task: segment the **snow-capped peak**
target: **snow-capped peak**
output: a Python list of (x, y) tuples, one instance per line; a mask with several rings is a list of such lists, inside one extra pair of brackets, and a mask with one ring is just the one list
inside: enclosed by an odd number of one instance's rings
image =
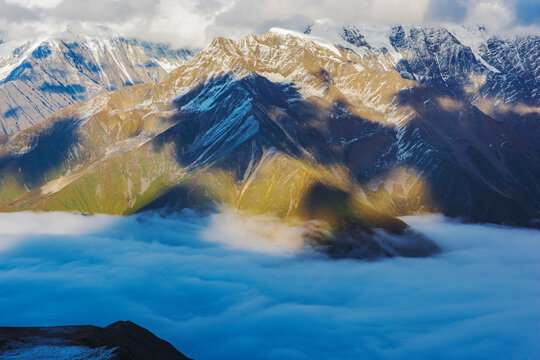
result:
[(369, 53), (369, 48), (381, 50), (384, 49), (393, 56), (395, 61), (399, 61), (400, 57), (399, 53), (395, 51), (389, 40), (390, 35), (392, 30), (391, 26), (385, 25), (367, 23), (355, 25), (339, 25), (327, 20), (317, 20), (308, 28), (310, 35), (322, 41), (352, 49), (357, 53), (361, 55), (365, 55)]
[(270, 29), (269, 28), (268, 32), (280, 35), (289, 35), (301, 38), (309, 39), (311, 37), (307, 34), (296, 31), (277, 27), (274, 27)]
[(65, 31), (53, 37), (44, 37), (22, 43), (13, 39), (0, 44), (0, 90), (6, 95), (0, 98), (0, 132), (8, 134), (19, 131), (39, 122), (56, 111), (66, 106), (89, 99), (101, 93), (137, 83), (161, 81), (167, 77), (168, 73), (192, 57), (193, 53), (186, 49), (171, 49), (168, 45), (123, 38), (116, 35), (101, 36), (97, 35), (79, 34)]
[(477, 60), (483, 64), (487, 68), (492, 72), (499, 73), (500, 71), (485, 61), (480, 54), (480, 50), (483, 45), (487, 44), (489, 38), (493, 36), (492, 34), (488, 33), (487, 29), (483, 26), (461, 25), (448, 25), (447, 30), (460, 41), (460, 43), (471, 48)]
[(21, 65), (24, 60), (36, 49), (48, 39), (44, 37), (35, 40), (23, 42), (13, 40), (4, 42), (0, 42), (0, 83), (16, 68)]
[(292, 36), (316, 43), (318, 45), (324, 47), (332, 52), (338, 56), (341, 56), (341, 54), (334, 44), (327, 39), (295, 31), (275, 27), (270, 29), (268, 33), (273, 34), (284, 36)]

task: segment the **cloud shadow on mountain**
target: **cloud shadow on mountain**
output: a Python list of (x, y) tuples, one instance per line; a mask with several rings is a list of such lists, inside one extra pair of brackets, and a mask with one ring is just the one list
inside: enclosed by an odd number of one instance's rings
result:
[(540, 194), (535, 180), (540, 176), (539, 159), (535, 156), (534, 151), (523, 138), (506, 124), (491, 118), (469, 103), (448, 98), (431, 88), (419, 87), (403, 90), (396, 95), (399, 105), (412, 107), (418, 115), (408, 122), (402, 130), (401, 139), (410, 144), (406, 149), (401, 163), (421, 173), (437, 208), (448, 216), (466, 217), (473, 221), (501, 223), (505, 222), (522, 225), (531, 225), (530, 220), (540, 217)]
[(29, 146), (25, 149), (20, 149), (18, 154), (6, 154), (0, 158), (0, 173), (2, 177), (14, 177), (19, 181), (21, 186), (31, 189), (42, 185), (55, 177), (60, 170), (69, 166), (68, 162), (73, 146), (77, 145), (80, 139), (77, 130), (77, 120), (72, 118), (63, 118), (51, 122), (49, 125), (21, 133), (20, 138)]
[[(177, 124), (156, 138), (154, 143), (158, 150), (166, 144), (171, 143), (175, 144), (177, 161), (181, 166), (200, 167), (209, 165), (233, 172), (237, 175), (237, 179), (241, 180), (250, 164), (259, 160), (265, 149), (274, 149), (295, 158), (309, 160), (325, 165), (341, 163), (343, 155), (341, 147), (348, 139), (342, 139), (357, 131), (365, 134), (383, 126), (352, 115), (344, 116), (346, 104), (339, 102), (327, 109), (313, 102), (305, 100), (295, 87), (290, 84), (273, 83), (264, 77), (254, 74), (236, 80), (233, 75), (227, 74), (212, 79), (198, 86), (174, 101)], [(346, 119), (339, 123), (332, 121), (335, 117)], [(338, 136), (329, 143), (328, 137)]]
[[(423, 180), (426, 199), (433, 201), (431, 209), (441, 211), (450, 216), (468, 216), (471, 220), (485, 222), (522, 222), (539, 215), (530, 199), (538, 198), (538, 193), (534, 193), (534, 179), (540, 175), (533, 157), (522, 162), (517, 160), (521, 153), (530, 153), (520, 145), (511, 149), (498, 147), (507, 139), (512, 145), (521, 143), (515, 133), (499, 122), (493, 120), (468, 103), (459, 103), (434, 89), (425, 87), (403, 90), (396, 94), (399, 106), (413, 107), (417, 115), (404, 126), (398, 140), (397, 128), (361, 118), (350, 113), (346, 100), (337, 101), (328, 107), (304, 99), (292, 85), (275, 83), (259, 75), (252, 75), (238, 79), (228, 74), (207, 81), (174, 101), (179, 123), (160, 135), (153, 144), (158, 148), (170, 143), (174, 143), (178, 164), (191, 169), (209, 167), (234, 173), (237, 182), (241, 182), (246, 174), (261, 158), (265, 149), (275, 149), (294, 158), (323, 165), (345, 165), (360, 184), (366, 184), (375, 179), (380, 179), (399, 167), (407, 167)], [(526, 196), (522, 189), (523, 185), (532, 190)], [(499, 141), (499, 146), (494, 148), (493, 141)], [(402, 149), (396, 147), (400, 141)]]

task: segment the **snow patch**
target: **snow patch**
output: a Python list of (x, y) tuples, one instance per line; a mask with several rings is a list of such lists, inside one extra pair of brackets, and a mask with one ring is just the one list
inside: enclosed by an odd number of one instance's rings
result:
[(482, 45), (487, 45), (487, 41), (491, 36), (484, 28), (477, 26), (453, 25), (448, 25), (447, 29), (452, 35), (458, 39), (460, 43), (466, 46), (470, 47), (477, 60), (489, 70), (496, 73), (500, 73), (500, 71), (485, 61), (480, 54), (480, 49)]
[(328, 43), (326, 39), (320, 38), (313, 36), (294, 31), (280, 28), (270, 28), (269, 32), (284, 36), (293, 36), (299, 38), (316, 43), (317, 45), (327, 49), (332, 52), (339, 57), (341, 57), (341, 52), (335, 46), (330, 43)]
[(168, 73), (170, 73), (181, 65), (181, 63), (175, 63), (177, 64), (168, 61), (164, 59), (153, 59), (153, 61), (157, 63), (160, 66)]
[[(26, 44), (22, 44), (12, 41), (0, 44), (0, 82), (6, 79), (12, 71), (22, 64), (34, 50), (36, 50), (41, 44), (45, 42), (47, 38), (41, 38), (33, 42), (27, 42)], [(14, 54), (15, 50), (22, 48), (20, 47), (25, 47), (25, 50), (20, 54)]]
[(108, 360), (113, 359), (116, 348), (110, 349), (103, 347), (93, 349), (91, 348), (80, 346), (54, 345), (32, 345), (34, 344), (27, 345), (26, 345), (13, 349), (9, 349), (1, 353), (2, 359), (8, 360), (13, 359), (22, 360), (26, 359), (39, 360)]

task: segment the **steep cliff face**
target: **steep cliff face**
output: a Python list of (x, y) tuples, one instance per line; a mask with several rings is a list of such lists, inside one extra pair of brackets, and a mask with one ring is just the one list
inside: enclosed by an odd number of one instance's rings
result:
[[(533, 148), (511, 127), (486, 115), (466, 99), (404, 77), (391, 66), (397, 54), (376, 49), (356, 49), (324, 42), (321, 38), (274, 28), (265, 35), (247, 37), (237, 41), (219, 38), (160, 83), (130, 86), (61, 111), (45, 122), (8, 139), (2, 147), (0, 195), (3, 210), (76, 210), (84, 212), (129, 213), (164, 206), (200, 206), (224, 204), (246, 212), (282, 217), (285, 221), (323, 221), (336, 234), (368, 233), (378, 226), (394, 233), (403, 233), (407, 227), (393, 216), (425, 211), (438, 211), (479, 221), (529, 224), (539, 217), (540, 199), (537, 180), (540, 175), (539, 159)], [(460, 47), (455, 53), (465, 57), (472, 55)], [(396, 249), (391, 246), (384, 251), (390, 255)], [(447, 34), (447, 41), (456, 42), (455, 37)]]
[(482, 75), (486, 69), (476, 58), (471, 48), (460, 43), (448, 30), (441, 28), (416, 28), (406, 29), (400, 26), (393, 28), (389, 38), (390, 42), (394, 48), (403, 58), (396, 63), (396, 70), (403, 76), (436, 88), (453, 96), (463, 96), (465, 92), (463, 85), (468, 82), (471, 75)]
[(162, 81), (168, 73), (194, 54), (188, 50), (174, 50), (165, 45), (156, 44), (114, 37), (113, 38), (66, 35), (59, 38), (40, 39), (18, 46), (11, 43), (0, 44), (0, 132), (7, 134), (15, 133), (38, 123), (59, 109), (91, 98), (102, 93), (137, 83)]

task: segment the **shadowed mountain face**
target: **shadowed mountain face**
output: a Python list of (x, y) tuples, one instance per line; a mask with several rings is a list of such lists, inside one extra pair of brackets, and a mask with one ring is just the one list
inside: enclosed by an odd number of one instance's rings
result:
[(359, 251), (363, 254), (420, 256), (437, 250), (428, 246), (423, 250), (399, 249), (390, 236), (405, 236), (408, 226), (394, 217), (424, 211), (438, 211), (476, 221), (532, 225), (540, 212), (540, 196), (537, 181), (540, 176), (539, 157), (531, 145), (507, 123), (494, 120), (465, 99), (404, 78), (388, 66), (388, 56), (374, 50), (362, 55), (343, 47), (335, 47), (308, 36), (277, 29), (261, 36), (250, 36), (238, 41), (217, 38), (210, 46), (173, 72), (169, 78), (161, 83), (130, 86), (60, 112), (38, 127), (31, 128), (5, 141), (0, 152), (0, 197), (2, 210), (73, 210), (89, 213), (126, 214), (165, 206), (175, 208), (223, 205), (250, 214), (276, 216), (292, 224), (311, 223), (310, 241), (330, 248), (329, 253), (339, 256), (350, 242), (368, 244), (384, 229), (384, 239)]
[(540, 169), (538, 155), (526, 141), (507, 124), (496, 121), (482, 113), (475, 107), (465, 102), (459, 103), (444, 97), (438, 99), (439, 104), (433, 104), (430, 99), (432, 91), (424, 87), (399, 95), (407, 102), (414, 102), (416, 110), (421, 115), (406, 125), (399, 134), (399, 141), (402, 146), (399, 158), (401, 163), (420, 171), (430, 190), (433, 202), (446, 214), (452, 216), (464, 216), (474, 221), (501, 222), (507, 221), (527, 224), (527, 219), (537, 218), (540, 200), (538, 184), (536, 180)]
[(151, 360), (155, 359), (172, 360), (190, 360), (167, 342), (157, 337), (147, 330), (129, 321), (120, 321), (103, 328), (92, 326), (26, 327), (0, 327), (0, 358), (26, 360), (32, 359), (55, 360), (69, 360), (73, 359), (88, 360)]
[[(302, 99), (300, 94), (288, 85), (272, 83), (262, 76), (252, 75), (239, 79), (227, 75), (208, 82), (175, 101), (182, 114), (182, 120), (155, 140), (162, 142), (173, 142), (177, 151), (177, 159), (181, 165), (193, 168), (209, 164), (233, 172), (237, 181), (248, 178), (262, 160), (266, 148), (295, 158), (301, 158), (313, 163), (345, 167), (358, 182), (374, 183), (396, 168), (403, 167), (421, 174), (427, 192), (409, 197), (403, 193), (404, 207), (396, 209), (396, 213), (420, 209), (411, 204), (419, 195), (430, 198), (430, 204), (420, 202), (416, 205), (455, 216), (466, 216), (475, 221), (501, 222), (510, 219), (534, 219), (540, 200), (535, 180), (539, 176), (538, 161), (530, 147), (520, 145), (520, 137), (505, 125), (495, 121), (467, 103), (458, 104), (431, 89), (421, 88), (403, 91), (397, 95), (401, 103), (414, 108), (417, 115), (405, 125), (398, 129), (364, 120), (347, 112), (347, 102), (339, 102), (326, 109)], [(514, 144), (510, 149), (507, 144)]]
[(265, 151), (269, 149), (296, 158), (306, 157), (318, 163), (336, 163), (332, 151), (328, 148), (325, 138), (317, 130), (310, 126), (307, 120), (308, 116), (299, 112), (311, 111), (313, 116), (317, 116), (321, 110), (316, 107), (310, 109), (297, 90), (289, 84), (272, 83), (268, 79), (255, 74), (240, 78), (228, 74), (210, 80), (203, 85), (199, 85), (187, 94), (174, 101), (174, 106), (178, 108), (182, 115), (181, 121), (157, 137), (156, 141), (166, 142), (171, 140), (176, 145), (178, 161), (184, 166), (197, 167), (213, 164), (233, 171), (238, 179), (244, 178), (249, 167), (259, 163)]

